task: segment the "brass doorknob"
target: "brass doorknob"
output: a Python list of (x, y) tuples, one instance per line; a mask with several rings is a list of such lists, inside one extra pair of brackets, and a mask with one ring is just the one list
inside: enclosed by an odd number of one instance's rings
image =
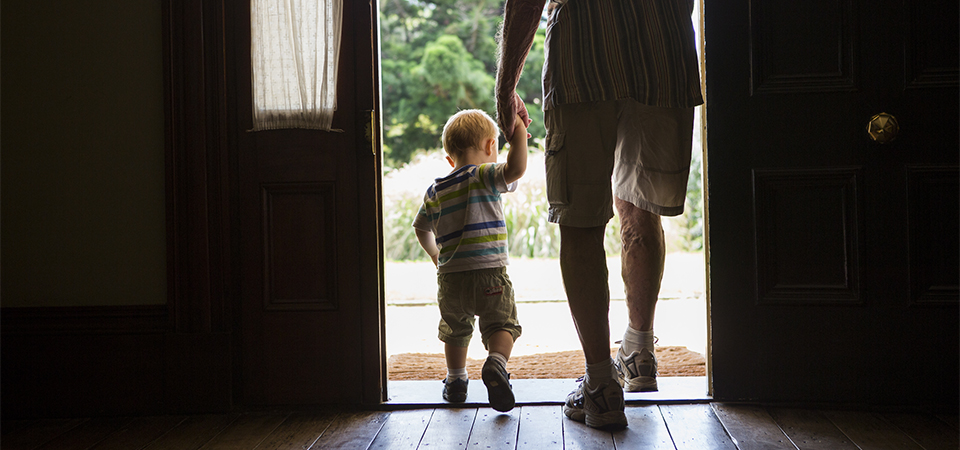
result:
[(886, 143), (895, 139), (899, 130), (899, 126), (897, 120), (893, 115), (886, 113), (880, 113), (873, 116), (870, 120), (867, 126), (867, 132), (871, 139), (879, 143)]

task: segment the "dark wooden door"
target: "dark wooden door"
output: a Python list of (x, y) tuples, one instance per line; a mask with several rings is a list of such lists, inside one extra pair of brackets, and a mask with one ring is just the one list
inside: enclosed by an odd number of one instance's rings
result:
[(376, 148), (370, 137), (371, 111), (377, 109), (376, 61), (373, 5), (369, 1), (345, 0), (338, 74), (337, 105), (332, 132), (294, 129), (252, 132), (250, 72), (249, 2), (228, 2), (229, 29), (228, 69), (231, 94), (227, 100), (236, 159), (235, 198), (240, 231), (237, 242), (240, 274), (238, 388), (241, 405), (345, 404), (378, 403), (383, 396), (382, 320), (379, 309), (378, 202), (378, 174)]
[[(954, 1), (886, 0), (810, 0), (798, 3), (761, 0), (706, 1), (705, 12), (708, 149), (707, 168), (710, 248), (713, 387), (716, 398), (803, 402), (957, 405), (960, 350), (958, 343), (958, 279), (960, 275), (958, 150), (958, 3)], [(899, 123), (900, 133), (892, 142), (877, 144), (867, 133), (868, 122), (877, 113), (891, 113)]]

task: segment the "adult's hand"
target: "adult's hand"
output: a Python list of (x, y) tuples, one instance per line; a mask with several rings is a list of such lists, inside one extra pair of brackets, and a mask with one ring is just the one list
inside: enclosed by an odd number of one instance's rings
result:
[(504, 7), (504, 17), (495, 92), (497, 103), (497, 119), (501, 129), (508, 140), (512, 138), (517, 114), (529, 126), (530, 118), (523, 101), (515, 91), (518, 84), (525, 60), (532, 46), (546, 0), (506, 0)]
[(517, 115), (522, 120), (525, 128), (529, 126), (532, 121), (529, 117), (529, 114), (521, 97), (515, 92), (511, 95), (506, 95), (497, 99), (497, 112), (498, 124), (503, 132), (506, 140), (510, 141), (514, 132)]

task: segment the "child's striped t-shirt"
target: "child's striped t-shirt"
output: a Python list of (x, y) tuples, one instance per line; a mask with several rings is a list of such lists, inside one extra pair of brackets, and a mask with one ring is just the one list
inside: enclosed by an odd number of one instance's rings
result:
[(466, 165), (441, 178), (437, 178), (427, 191), (422, 205), (413, 223), (414, 228), (433, 232), (439, 249), (438, 273), (446, 273), (487, 268), (503, 267), (508, 264), (507, 233), (501, 201), (501, 192), (514, 192), (518, 182), (507, 184), (503, 176), (504, 164), (490, 163), (480, 165)]

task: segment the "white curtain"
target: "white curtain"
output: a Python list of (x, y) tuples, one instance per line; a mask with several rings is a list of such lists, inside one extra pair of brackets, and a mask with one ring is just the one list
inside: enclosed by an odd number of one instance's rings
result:
[(336, 105), (336, 83), (341, 30), (342, 0), (251, 0), (252, 70), (254, 130), (298, 128), (330, 130)]

